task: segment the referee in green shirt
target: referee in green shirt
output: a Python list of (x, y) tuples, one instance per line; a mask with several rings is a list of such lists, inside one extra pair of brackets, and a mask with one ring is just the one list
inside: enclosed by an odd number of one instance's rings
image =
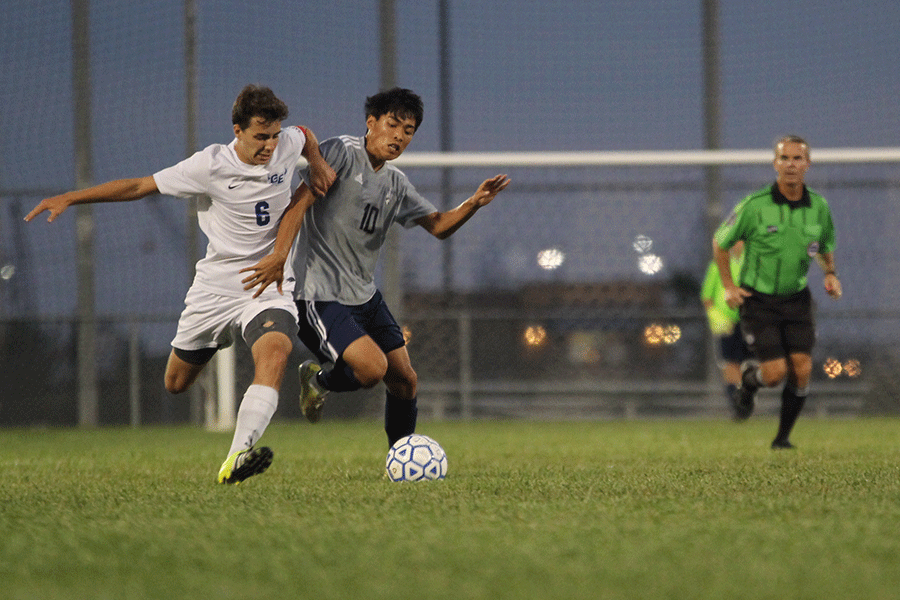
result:
[[(760, 364), (748, 364), (742, 369), (741, 387), (736, 408), (749, 416), (753, 409), (755, 393), (760, 386), (774, 387), (784, 382), (779, 426), (772, 449), (794, 448), (789, 436), (807, 398), (812, 367), (811, 352), (815, 339), (812, 298), (806, 281), (811, 260), (815, 259), (824, 271), (824, 288), (832, 298), (840, 298), (842, 291), (834, 263), (835, 235), (831, 212), (825, 199), (804, 185), (804, 176), (810, 165), (809, 144), (798, 136), (785, 136), (776, 141), (773, 165), (777, 175), (775, 184), (755, 192), (743, 199), (716, 232), (713, 241), (714, 254), (729, 306), (739, 307), (742, 334)], [(745, 242), (743, 265), (739, 274), (731, 272), (729, 250), (739, 239)]]

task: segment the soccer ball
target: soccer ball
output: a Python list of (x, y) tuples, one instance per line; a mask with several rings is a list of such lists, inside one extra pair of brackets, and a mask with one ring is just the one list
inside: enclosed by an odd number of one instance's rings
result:
[(389, 450), (386, 461), (386, 471), (392, 481), (414, 481), (444, 479), (448, 464), (446, 454), (440, 445), (434, 439), (418, 433), (398, 439)]

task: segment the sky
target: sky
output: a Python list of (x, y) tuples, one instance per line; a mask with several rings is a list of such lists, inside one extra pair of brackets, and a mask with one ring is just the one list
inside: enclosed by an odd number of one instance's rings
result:
[[(460, 151), (677, 150), (703, 147), (701, 15), (699, 0), (516, 1), (450, 0), (450, 91), (442, 97), (439, 87), (438, 11), (436, 0), (396, 1), (397, 84), (418, 91), (426, 103), (425, 119), (409, 152), (439, 150), (441, 98), (451, 104), (452, 148)], [(722, 147), (768, 149), (777, 134), (802, 133), (815, 148), (898, 146), (900, 83), (900, 2), (721, 0)], [(709, 244), (702, 234), (702, 194), (690, 190), (701, 178), (697, 171), (516, 171), (505, 203), (466, 226), (454, 245), (454, 279), (465, 288), (551, 279), (578, 280), (633, 277), (635, 258), (629, 246), (636, 235), (649, 234), (666, 257), (669, 275), (678, 270), (703, 273)], [(230, 107), (240, 87), (249, 82), (270, 85), (292, 108), (288, 122), (308, 125), (321, 137), (364, 133), (363, 102), (380, 84), (378, 1), (197, 2), (199, 146), (231, 140)], [(7, 311), (67, 314), (74, 310), (74, 219), (23, 226), (19, 218), (45, 195), (71, 189), (74, 185), (70, 1), (34, 0), (4, 5), (4, 19), (13, 24), (0, 39), (0, 97), (8, 119), (0, 144), (0, 186), (4, 207), (0, 215), (0, 263), (16, 266), (18, 280), (2, 280)], [(94, 182), (144, 175), (178, 162), (188, 154), (185, 120), (183, 6), (181, 0), (90, 1)], [(100, 312), (178, 313), (189, 279), (183, 202), (159, 197), (129, 206), (96, 206)], [(859, 194), (857, 187), (840, 183), (858, 174), (820, 169), (839, 217), (839, 241), (857, 257), (858, 269), (886, 268), (891, 285), (869, 290), (858, 306), (898, 306), (897, 272), (866, 240), (898, 222), (896, 188)], [(412, 287), (431, 288), (440, 281), (433, 243), (420, 232), (408, 234), (404, 271)], [(768, 168), (734, 171), (725, 205), (771, 180)], [(551, 245), (565, 249), (570, 261), (557, 273), (541, 272), (531, 257)], [(454, 202), (464, 199), (488, 171), (457, 174)], [(896, 164), (873, 170), (875, 180), (897, 181)], [(416, 173), (413, 181), (433, 195), (434, 173)]]

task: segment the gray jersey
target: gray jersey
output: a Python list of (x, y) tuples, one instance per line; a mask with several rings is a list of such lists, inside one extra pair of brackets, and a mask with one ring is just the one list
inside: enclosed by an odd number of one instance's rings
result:
[(401, 171), (386, 163), (377, 173), (372, 167), (364, 147), (365, 139), (361, 137), (343, 136), (324, 140), (320, 145), (321, 153), (338, 175), (325, 197), (317, 198), (305, 215), (303, 224), (289, 259), (296, 277), (295, 294), (296, 300), (337, 301), (346, 305), (360, 305), (371, 299), (376, 291), (374, 277), (377, 261), (390, 225), (395, 222), (407, 228), (414, 226), (416, 219), (438, 211), (433, 204), (419, 194)]

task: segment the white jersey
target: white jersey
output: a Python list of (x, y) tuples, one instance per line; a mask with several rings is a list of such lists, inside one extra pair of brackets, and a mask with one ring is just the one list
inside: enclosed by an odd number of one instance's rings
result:
[[(241, 269), (252, 266), (273, 251), (279, 221), (290, 201), (292, 176), (306, 142), (306, 136), (300, 128), (292, 126), (281, 130), (276, 149), (266, 165), (250, 165), (240, 160), (235, 150), (235, 139), (227, 145), (213, 144), (175, 165), (152, 175), (161, 194), (197, 199), (199, 226), (208, 239), (206, 256), (197, 263), (193, 288), (225, 296), (250, 298), (253, 293), (244, 290), (241, 280), (247, 276)], [(287, 268), (283, 288), (287, 292), (293, 289), (293, 277)], [(263, 294), (277, 293), (276, 286), (269, 286)]]
[(376, 291), (374, 276), (378, 258), (389, 228), (394, 222), (408, 228), (414, 226), (417, 219), (438, 211), (433, 204), (420, 195), (400, 170), (388, 164), (375, 172), (364, 148), (365, 138), (342, 136), (320, 142), (320, 152), (337, 174), (335, 182), (324, 197), (317, 198), (305, 215), (300, 233), (293, 247), (289, 261), (297, 278), (294, 297), (298, 300), (336, 301), (346, 305), (360, 305), (371, 299)]

